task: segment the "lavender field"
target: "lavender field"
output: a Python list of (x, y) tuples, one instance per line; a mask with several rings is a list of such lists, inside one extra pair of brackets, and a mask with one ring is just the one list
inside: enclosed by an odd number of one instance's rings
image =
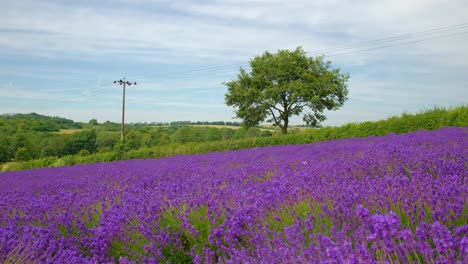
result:
[(410, 134), (331, 141), (307, 145), (290, 145), (149, 160), (135, 160), (5, 173), (0, 174), (0, 262), (15, 263), (188, 263), (468, 263), (468, 128), (445, 128), (432, 132), (422, 131)]

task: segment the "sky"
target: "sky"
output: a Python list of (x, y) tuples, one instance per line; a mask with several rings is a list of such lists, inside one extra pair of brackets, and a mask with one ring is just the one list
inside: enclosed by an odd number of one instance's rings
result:
[[(0, 35), (0, 113), (37, 113), (85, 122), (95, 118), (100, 122), (111, 121), (120, 122), (122, 107), (122, 87), (112, 81), (124, 79), (138, 84), (126, 88), (126, 122), (211, 121), (237, 121), (233, 108), (225, 105), (226, 82), (236, 79), (240, 66), (248, 70), (249, 60), (267, 51), (272, 52), (302, 46), (309, 56), (324, 55), (333, 65), (352, 76), (348, 82), (349, 96), (343, 107), (335, 111), (326, 112), (327, 119), (322, 125), (336, 126), (348, 123), (382, 119), (403, 113), (415, 113), (436, 107), (450, 107), (468, 104), (468, 0), (361, 0), (349, 1), (325, 0), (305, 1), (293, 0), (207, 1), (119, 0), (107, 1), (1, 0)], [(292, 124), (302, 124), (302, 117), (293, 118)]]

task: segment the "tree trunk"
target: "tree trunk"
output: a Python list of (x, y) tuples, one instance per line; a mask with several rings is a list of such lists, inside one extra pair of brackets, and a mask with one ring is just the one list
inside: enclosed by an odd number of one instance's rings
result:
[(286, 119), (284, 120), (284, 124), (281, 128), (281, 133), (283, 134), (287, 134), (288, 125), (288, 121), (290, 120)]
[(287, 134), (287, 127), (285, 126), (284, 125), (281, 129), (281, 133), (283, 134)]

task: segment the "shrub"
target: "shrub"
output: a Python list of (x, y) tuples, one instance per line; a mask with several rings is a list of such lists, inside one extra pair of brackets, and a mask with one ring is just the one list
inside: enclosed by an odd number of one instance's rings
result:
[(81, 157), (90, 156), (91, 154), (89, 150), (85, 149), (81, 149), (77, 155)]
[(15, 155), (15, 160), (18, 161), (26, 161), (31, 159), (30, 153), (29, 152), (27, 148), (23, 147), (19, 148), (18, 148)]

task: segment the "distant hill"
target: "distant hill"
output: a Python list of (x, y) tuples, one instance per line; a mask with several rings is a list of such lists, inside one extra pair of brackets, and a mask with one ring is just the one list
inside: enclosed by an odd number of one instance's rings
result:
[(23, 130), (28, 130), (44, 132), (55, 132), (61, 129), (77, 129), (82, 128), (82, 123), (78, 123), (72, 120), (56, 116), (52, 117), (39, 114), (35, 113), (31, 113), (25, 114), (17, 113), (19, 114), (4, 114), (0, 115), (0, 126), (9, 128), (16, 131), (19, 128)]

